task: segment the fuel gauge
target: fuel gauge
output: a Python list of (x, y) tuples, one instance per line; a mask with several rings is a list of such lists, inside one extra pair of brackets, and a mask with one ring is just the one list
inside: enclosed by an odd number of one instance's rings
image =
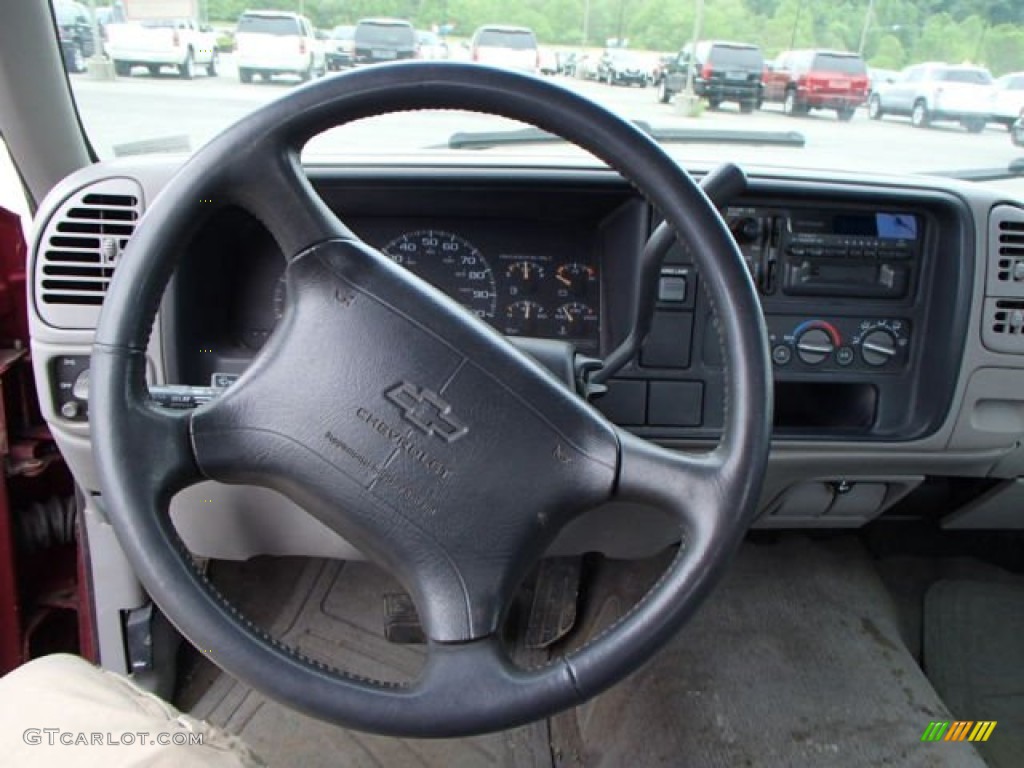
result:
[(555, 313), (556, 329), (558, 337), (575, 338), (587, 338), (591, 336), (597, 323), (597, 314), (592, 307), (582, 302), (571, 302), (560, 306)]
[(519, 300), (509, 305), (505, 314), (504, 332), (509, 335), (516, 336), (536, 336), (543, 325), (549, 318), (548, 312), (540, 303), (530, 300)]

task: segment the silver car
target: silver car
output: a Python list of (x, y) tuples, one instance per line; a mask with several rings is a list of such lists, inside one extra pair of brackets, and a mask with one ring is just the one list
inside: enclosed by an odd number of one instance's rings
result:
[(940, 63), (928, 63), (909, 67), (891, 82), (879, 84), (869, 99), (868, 108), (870, 118), (877, 120), (888, 114), (909, 116), (914, 127), (925, 128), (934, 122), (943, 121), (960, 122), (969, 132), (977, 133), (983, 130), (989, 118), (989, 101), (993, 79), (987, 69), (970, 66), (957, 66)]
[(1002, 76), (995, 81), (990, 97), (990, 121), (1005, 125), (1009, 130), (1024, 109), (1024, 72), (1016, 72)]

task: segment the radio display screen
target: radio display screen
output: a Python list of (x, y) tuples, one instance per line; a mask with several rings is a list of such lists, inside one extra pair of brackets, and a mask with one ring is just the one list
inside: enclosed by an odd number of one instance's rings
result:
[(879, 212), (874, 214), (848, 214), (836, 215), (833, 219), (833, 234), (843, 235), (874, 237), (885, 240), (917, 240), (919, 235), (918, 218), (912, 214), (892, 213)]

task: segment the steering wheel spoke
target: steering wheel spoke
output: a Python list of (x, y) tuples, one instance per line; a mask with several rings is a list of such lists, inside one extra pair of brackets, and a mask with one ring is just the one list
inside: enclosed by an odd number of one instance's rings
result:
[(301, 165), (299, 148), (288, 144), (282, 145), (276, 136), (271, 135), (238, 153), (217, 180), (215, 185), (217, 198), (237, 205), (252, 214), (266, 226), (289, 262), (311, 246), (332, 239), (358, 240), (354, 234), (316, 194)]
[[(110, 458), (117, 462), (126, 462), (144, 474), (136, 475), (132, 484), (132, 496), (140, 502), (161, 504), (177, 492), (202, 479), (195, 457), (190, 437), (191, 414), (186, 411), (163, 409), (148, 399), (145, 374), (146, 360), (144, 352), (96, 344), (91, 359), (91, 375), (118, 377), (122, 385), (111, 398), (92, 399), (91, 408), (95, 422), (109, 427), (93, 431), (93, 439), (100, 461)], [(107, 446), (115, 431), (123, 431), (127, 436), (112, 456)]]
[(693, 453), (667, 449), (642, 439), (624, 430), (619, 430), (620, 458), (615, 500), (649, 504), (668, 512), (679, 521), (680, 525), (692, 531), (706, 526), (710, 529), (721, 525), (730, 510), (724, 508), (725, 504), (723, 474), (726, 469), (721, 451)]

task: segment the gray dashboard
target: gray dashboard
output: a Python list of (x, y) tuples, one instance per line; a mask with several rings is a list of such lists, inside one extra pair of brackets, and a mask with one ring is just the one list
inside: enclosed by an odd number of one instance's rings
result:
[[(1024, 474), (1024, 209), (979, 187), (915, 178), (847, 178), (750, 170), (751, 189), (725, 212), (760, 292), (775, 368), (776, 432), (758, 526), (853, 527), (874, 519), (930, 477), (985, 478), (998, 488)], [(605, 355), (627, 334), (638, 253), (659, 217), (620, 177), (599, 168), (437, 165), (398, 169), (384, 165), (308, 168), (320, 196), (362, 237), (395, 257), (451, 258), (442, 272), (423, 272), (503, 333), (576, 339), (587, 355)], [(44, 413), (83, 490), (99, 493), (90, 453), (87, 390), (88, 354), (106, 283), (120, 258), (131, 258), (130, 227), (178, 166), (176, 160), (135, 159), (91, 166), (69, 178), (49, 195), (39, 213), (29, 264), (34, 365)], [(150, 385), (167, 406), (194, 406), (244, 370), (273, 329), (282, 259), (261, 225), (238, 210), (212, 209), (197, 230), (164, 302), (150, 346)], [(685, 245), (677, 245), (663, 264), (653, 332), (639, 358), (618, 373), (596, 406), (620, 425), (681, 450), (706, 446), (716, 438), (723, 408), (722, 369), (713, 320)], [(201, 556), (246, 557), (259, 553), (358, 556), (351, 548), (280, 496), (262, 489), (204, 484), (176, 497), (173, 516), (186, 543)], [(599, 509), (565, 532), (558, 551), (598, 550), (625, 557), (653, 552), (678, 534), (649, 509)]]

